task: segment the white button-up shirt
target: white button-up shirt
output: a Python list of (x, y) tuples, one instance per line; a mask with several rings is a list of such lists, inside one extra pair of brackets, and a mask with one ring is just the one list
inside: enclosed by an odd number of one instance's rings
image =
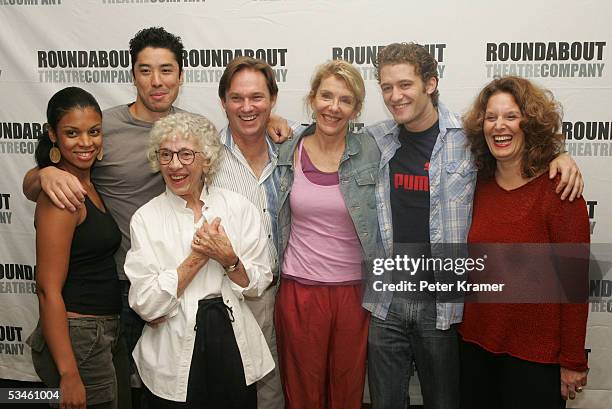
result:
[[(133, 353), (142, 381), (155, 395), (165, 399), (184, 402), (186, 398), (189, 373), (195, 338), (195, 322), (199, 299), (222, 296), (225, 304), (232, 309), (234, 320), (232, 325), (243, 364), (246, 384), (250, 385), (263, 377), (274, 368), (274, 363), (261, 330), (244, 300), (244, 296), (260, 296), (273, 279), (266, 247), (267, 242), (258, 211), (245, 197), (225, 189), (211, 187), (203, 190), (201, 198), (204, 203), (202, 220), (195, 224), (193, 211), (185, 207), (186, 202), (168, 189), (136, 211), (131, 221), (131, 248), (126, 257), (125, 272), (131, 283), (129, 298), (129, 306), (147, 322), (166, 315), (167, 320), (155, 327), (146, 325)], [(220, 264), (212, 259), (198, 272), (181, 296), (177, 297), (178, 274), (176, 269), (190, 253), (193, 236), (204, 220), (212, 221), (215, 217), (219, 217), (235, 251), (244, 266), (250, 281), (248, 287), (244, 288), (231, 281)]]

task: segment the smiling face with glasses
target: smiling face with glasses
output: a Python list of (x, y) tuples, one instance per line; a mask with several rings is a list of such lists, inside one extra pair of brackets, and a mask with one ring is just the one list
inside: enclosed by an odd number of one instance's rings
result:
[(203, 185), (203, 177), (208, 171), (208, 162), (196, 142), (190, 138), (176, 137), (162, 142), (156, 154), (162, 175), (167, 186), (178, 196), (189, 202), (193, 200), (198, 200), (202, 191)]
[(179, 151), (174, 151), (167, 149), (163, 149), (156, 150), (156, 156), (158, 161), (160, 165), (166, 165), (172, 161), (176, 155), (180, 163), (184, 165), (190, 165), (194, 161), (196, 153), (203, 153), (200, 151), (194, 151), (190, 149), (182, 149)]

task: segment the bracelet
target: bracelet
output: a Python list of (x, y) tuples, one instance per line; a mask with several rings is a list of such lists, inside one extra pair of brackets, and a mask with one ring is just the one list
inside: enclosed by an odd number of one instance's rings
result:
[(225, 267), (226, 272), (231, 273), (229, 272), (233, 272), (237, 269), (240, 262), (240, 260), (237, 256), (236, 262), (233, 264), (229, 266)]

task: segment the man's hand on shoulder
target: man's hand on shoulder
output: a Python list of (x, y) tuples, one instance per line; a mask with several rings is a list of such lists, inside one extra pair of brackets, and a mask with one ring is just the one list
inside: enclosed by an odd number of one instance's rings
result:
[(584, 182), (579, 168), (576, 163), (570, 155), (566, 153), (562, 153), (549, 164), (549, 176), (551, 180), (559, 173), (561, 177), (556, 189), (556, 194), (561, 194), (560, 198), (563, 200), (569, 197), (570, 202), (577, 198), (581, 197), (584, 187)]
[(39, 170), (40, 183), (43, 193), (44, 191), (56, 207), (63, 209), (67, 209), (74, 212), (77, 208), (81, 207), (87, 193), (76, 176), (53, 166), (49, 166)]
[(293, 135), (293, 131), (286, 119), (271, 113), (267, 126), (267, 130), (268, 134), (274, 143), (283, 143)]

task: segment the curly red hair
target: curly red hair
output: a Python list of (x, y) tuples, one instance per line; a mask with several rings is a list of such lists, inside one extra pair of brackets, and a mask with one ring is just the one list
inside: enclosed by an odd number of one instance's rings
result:
[(548, 90), (540, 87), (525, 78), (513, 76), (494, 79), (482, 89), (468, 112), (464, 115), (463, 126), (481, 176), (486, 177), (493, 177), (496, 169), (496, 160), (489, 150), (483, 132), (483, 121), (489, 99), (496, 93), (507, 93), (513, 96), (514, 100), (521, 110), (522, 118), (520, 126), (525, 135), (525, 146), (522, 158), (522, 176), (529, 178), (546, 169), (551, 161), (564, 149), (564, 137), (559, 131), (561, 126), (562, 110), (561, 106), (554, 98), (553, 94)]

